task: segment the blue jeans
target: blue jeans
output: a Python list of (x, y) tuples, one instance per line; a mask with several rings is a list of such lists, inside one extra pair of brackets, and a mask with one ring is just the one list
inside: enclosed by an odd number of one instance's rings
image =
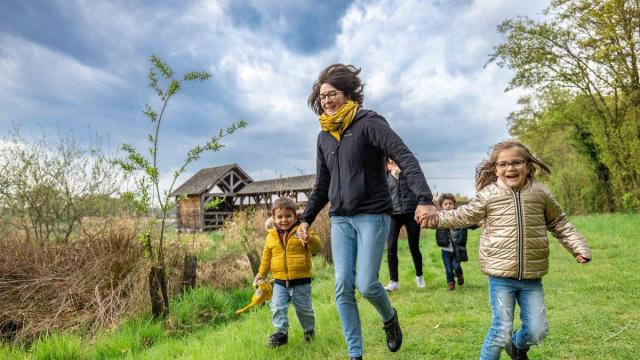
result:
[(441, 250), (442, 256), (442, 260), (445, 267), (446, 277), (448, 283), (454, 282), (454, 275), (463, 275), (463, 271), (460, 263), (456, 259), (453, 252), (444, 250)]
[(301, 326), (305, 332), (313, 330), (315, 325), (314, 314), (312, 306), (311, 283), (293, 286), (288, 288), (278, 284), (274, 284), (271, 303), (272, 323), (278, 332), (288, 333), (289, 322), (288, 321), (288, 312), (289, 302), (293, 303), (295, 310)]
[[(548, 332), (548, 328), (542, 283), (541, 279), (523, 280), (489, 276), (489, 285), (490, 300), (492, 309), (492, 323), (481, 350), (480, 359), (499, 359), (501, 350), (511, 341), (518, 349), (527, 350), (532, 345), (540, 343), (546, 336)], [(512, 335), (514, 312), (516, 300), (520, 307), (520, 316), (522, 323), (521, 327), (516, 333)]]
[(362, 356), (362, 341), (361, 324), (355, 294), (356, 286), (363, 297), (371, 303), (385, 322), (390, 320), (395, 316), (388, 296), (379, 280), (379, 272), (385, 247), (385, 242), (390, 228), (390, 216), (386, 214), (361, 214), (350, 217), (344, 216), (332, 216), (332, 254), (334, 263), (336, 303), (350, 357)]

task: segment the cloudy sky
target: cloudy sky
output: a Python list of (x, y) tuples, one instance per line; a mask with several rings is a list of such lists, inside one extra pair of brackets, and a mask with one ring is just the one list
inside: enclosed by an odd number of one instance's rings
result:
[(187, 150), (238, 119), (248, 121), (248, 127), (224, 140), (226, 147), (220, 152), (206, 155), (179, 180), (184, 180), (201, 168), (236, 162), (256, 180), (315, 173), (315, 145), (320, 123), (305, 103), (315, 77), (327, 65), (339, 62), (360, 66), (365, 87), (365, 106), (382, 114), (416, 154), (433, 190), (473, 195), (473, 170), (492, 144), (508, 137), (505, 118), (515, 107), (519, 92), (503, 93), (511, 73), (492, 64), (484, 67), (491, 49), (503, 39), (495, 28), (501, 21), (517, 16), (540, 17), (549, 0), (524, 1), (516, 0), (345, 1), (247, 0), (128, 1), (68, 0), (4, 0), (0, 2), (0, 132), (5, 138), (16, 124), (23, 135), (72, 131), (75, 137), (87, 143), (99, 133), (106, 147), (114, 150), (126, 142), (144, 151), (151, 126), (141, 112), (146, 103), (157, 107), (155, 95), (148, 87), (149, 55), (155, 54), (172, 66), (176, 74), (203, 69), (214, 75), (207, 82), (187, 84), (170, 104), (160, 136), (161, 168), (169, 173), (180, 165)]

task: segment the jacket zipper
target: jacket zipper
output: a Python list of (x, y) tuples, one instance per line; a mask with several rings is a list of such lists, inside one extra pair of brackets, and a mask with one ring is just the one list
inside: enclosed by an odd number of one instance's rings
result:
[(402, 193), (400, 179), (400, 177), (398, 177), (396, 184), (397, 185), (398, 195), (400, 199), (400, 207), (402, 212), (404, 212), (404, 207)]
[[(288, 289), (289, 286), (289, 277), (287, 261), (286, 246), (284, 242), (285, 238), (287, 240), (289, 233), (285, 232), (281, 241), (280, 239), (281, 244), (283, 248), (284, 261), (285, 275), (286, 277), (285, 284)], [(287, 243), (288, 245), (288, 240)]]
[(337, 144), (336, 151), (335, 149), (338, 177), (338, 183), (340, 198), (340, 202), (338, 208), (339, 209), (341, 209), (344, 202), (343, 199), (343, 195), (341, 183), (340, 170), (340, 160), (339, 156), (340, 142), (336, 140)]
[(514, 192), (514, 197), (516, 212), (517, 234), (518, 256), (518, 280), (522, 280), (523, 273), (524, 269), (524, 239), (523, 218), (521, 202), (521, 194), (519, 190)]

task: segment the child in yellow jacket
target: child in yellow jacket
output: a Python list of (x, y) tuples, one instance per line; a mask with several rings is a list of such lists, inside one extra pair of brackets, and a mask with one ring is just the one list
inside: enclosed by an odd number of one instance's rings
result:
[(293, 303), (299, 321), (304, 331), (304, 340), (308, 342), (314, 339), (315, 333), (315, 322), (312, 304), (311, 288), (312, 274), (312, 253), (320, 252), (321, 240), (314, 232), (310, 232), (310, 236), (304, 242), (298, 237), (297, 232), (299, 221), (294, 200), (286, 197), (281, 197), (274, 202), (272, 209), (273, 227), (268, 230), (259, 271), (255, 276), (254, 283), (263, 278), (271, 271), (275, 280), (271, 302), (272, 322), (277, 331), (269, 337), (268, 345), (274, 347), (288, 344), (288, 311), (289, 303)]

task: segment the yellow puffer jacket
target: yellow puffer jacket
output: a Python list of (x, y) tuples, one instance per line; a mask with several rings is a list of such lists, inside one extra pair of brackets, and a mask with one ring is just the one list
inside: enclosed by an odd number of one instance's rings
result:
[(580, 255), (586, 259), (591, 259), (591, 252), (585, 240), (573, 225), (569, 223), (567, 217), (545, 186), (534, 180), (528, 180), (524, 187), (518, 191), (514, 191), (500, 182), (491, 184), (480, 190), (471, 202), (454, 210), (438, 212), (438, 227), (461, 227), (481, 223), (483, 228), (480, 240), (479, 257), (482, 272), (490, 276), (524, 279), (539, 279), (548, 272), (549, 243), (547, 237), (548, 229), (574, 257)]
[(270, 270), (274, 279), (287, 281), (297, 279), (312, 278), (312, 252), (315, 253), (319, 252), (321, 247), (321, 241), (318, 235), (314, 231), (309, 231), (309, 236), (307, 246), (303, 246), (296, 233), (298, 226), (296, 225), (290, 229), (286, 235), (287, 237), (286, 248), (281, 240), (275, 227), (268, 230), (259, 271), (261, 275), (266, 276)]

